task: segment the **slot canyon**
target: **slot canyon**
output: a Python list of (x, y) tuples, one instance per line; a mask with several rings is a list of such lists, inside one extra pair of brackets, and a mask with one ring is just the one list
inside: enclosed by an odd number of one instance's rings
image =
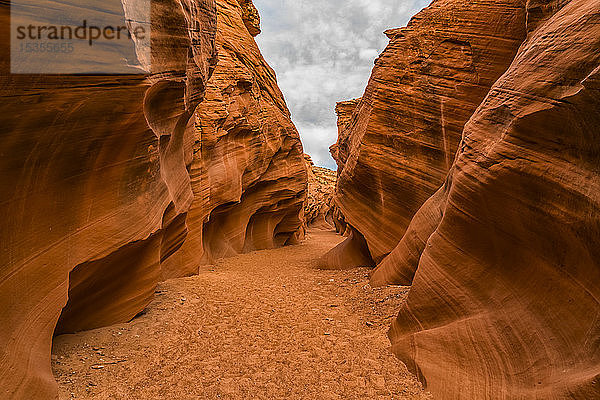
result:
[[(90, 1), (0, 0), (2, 43), (0, 179), (0, 399), (366, 399), (525, 400), (600, 399), (600, 2), (596, 0), (432, 0), (403, 27), (386, 27), (386, 46), (376, 59), (361, 97), (338, 99), (328, 110), (337, 117), (337, 142), (326, 144), (338, 170), (327, 169), (320, 158), (310, 156), (277, 71), (269, 65), (260, 49), (261, 13), (253, 0), (116, 0), (115, 6)], [(18, 59), (13, 28), (22, 17), (73, 9), (90, 21), (117, 17), (126, 22), (131, 55), (107, 41), (84, 48), (82, 61), (92, 72), (57, 73), (49, 67), (81, 68), (75, 61), (64, 64), (46, 50), (48, 73), (33, 73), (34, 58)]]

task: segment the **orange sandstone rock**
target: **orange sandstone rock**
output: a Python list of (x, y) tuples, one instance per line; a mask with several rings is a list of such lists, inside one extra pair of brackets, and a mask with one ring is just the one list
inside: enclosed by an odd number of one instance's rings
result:
[(197, 272), (198, 265), (208, 263), (217, 258), (235, 255), (247, 251), (272, 248), (295, 242), (302, 223), (303, 206), (306, 196), (307, 178), (299, 135), (292, 122), (282, 94), (277, 85), (274, 71), (267, 65), (251, 35), (244, 27), (243, 15), (236, 0), (222, 0), (217, 2), (218, 14), (218, 32), (217, 36), (218, 62), (206, 89), (206, 100), (196, 109), (197, 123), (190, 141), (194, 156), (189, 166), (194, 199), (188, 214), (188, 233), (185, 243), (168, 264), (188, 274)]
[(393, 250), (404, 234), (414, 214), (442, 183), (453, 161), (464, 125), (497, 79), (508, 67), (525, 35), (525, 2), (521, 0), (488, 0), (473, 2), (458, 0), (438, 0), (415, 16), (406, 27), (387, 31), (390, 43), (377, 61), (365, 92), (349, 122), (347, 117), (341, 118), (340, 140), (332, 150), (340, 169), (335, 203), (350, 224), (364, 236), (373, 259), (379, 263)]
[[(300, 142), (270, 68), (264, 62), (243, 19), (244, 12), (236, 0), (218, 2), (220, 21), (217, 28), (217, 4), (212, 0), (152, 0), (152, 67), (147, 75), (9, 75), (8, 41), (3, 41), (0, 91), (4, 139), (0, 145), (1, 188), (0, 193), (2, 259), (0, 268), (0, 398), (48, 399), (56, 397), (57, 389), (49, 366), (52, 334), (77, 331), (130, 320), (149, 303), (159, 280), (196, 273), (203, 260), (257, 248), (264, 248), (293, 242), (302, 223), (300, 216), (306, 192), (306, 179)], [(9, 38), (9, 6), (0, 4), (3, 38)], [(79, 5), (97, 13), (97, 6), (85, 1)], [(135, 8), (137, 0), (126, 0), (126, 6)]]
[[(0, 163), (2, 174), (0, 194), (2, 258), (0, 268), (0, 398), (47, 399), (56, 397), (57, 388), (50, 369), (50, 351), (52, 338), (62, 307), (70, 303), (57, 331), (72, 331), (131, 319), (149, 303), (160, 277), (160, 243), (163, 236), (162, 224), (165, 210), (172, 208), (175, 213), (184, 213), (193, 199), (183, 155), (183, 128), (203, 96), (214, 52), (215, 21), (216, 13), (214, 2), (206, 0), (189, 2), (183, 9), (178, 1), (164, 0), (153, 6), (152, 27), (154, 36), (152, 73), (147, 75), (104, 76), (68, 75), (10, 75), (8, 42), (3, 40), (0, 68), (2, 72), (0, 124), (3, 128)], [(9, 6), (0, 4), (3, 38), (9, 38)], [(98, 11), (90, 1), (79, 6), (89, 8), (90, 14)], [(190, 30), (186, 21), (197, 23), (201, 30)]]
[(366, 242), (363, 236), (350, 225), (347, 225), (343, 235), (348, 237), (339, 245), (328, 252), (317, 261), (317, 266), (322, 269), (340, 270), (349, 269), (360, 267), (373, 267), (374, 264)]
[(343, 169), (344, 165), (348, 158), (349, 152), (349, 141), (351, 130), (351, 124), (353, 115), (360, 103), (360, 99), (355, 99), (347, 101), (338, 102), (335, 109), (338, 119), (337, 118), (338, 134), (338, 139), (336, 143), (330, 147), (330, 151), (334, 159), (338, 165), (338, 170), (340, 173)]
[[(346, 237), (347, 239), (321, 257), (318, 261), (318, 266), (323, 269), (349, 269), (359, 267), (374, 267), (375, 263), (370, 252), (368, 244), (361, 232), (348, 223), (343, 213), (337, 205), (334, 198), (332, 201), (331, 212), (332, 218), (336, 231)], [(338, 130), (338, 139), (336, 143), (330, 147), (330, 151), (338, 166), (338, 176), (343, 169), (349, 157), (353, 118), (356, 118), (356, 111), (361, 99), (355, 99), (338, 103), (335, 110), (338, 118), (337, 122)]]
[(307, 202), (305, 206), (305, 218), (307, 227), (329, 230), (335, 228), (334, 217), (334, 211), (332, 203), (336, 180), (336, 172), (325, 168), (315, 166), (310, 156), (304, 154), (308, 175), (308, 191)]
[(260, 22), (260, 15), (258, 11), (251, 0), (238, 0), (239, 4), (242, 9), (242, 18), (245, 26), (250, 34), (254, 37), (261, 33)]
[(600, 154), (598, 131), (600, 124), (600, 3), (583, 0), (528, 2), (528, 35), (507, 72), (496, 83), (466, 126), (459, 152), (444, 187), (422, 207), (412, 223), (395, 263), (405, 277), (416, 270), (412, 290), (390, 332), (394, 352), (423, 380), (438, 399), (600, 399), (600, 326), (598, 322), (600, 290)]

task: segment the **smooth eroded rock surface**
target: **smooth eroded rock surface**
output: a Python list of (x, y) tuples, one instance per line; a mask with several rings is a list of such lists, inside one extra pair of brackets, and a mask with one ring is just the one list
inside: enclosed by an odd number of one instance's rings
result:
[[(0, 398), (47, 399), (56, 396), (56, 386), (50, 370), (50, 345), (57, 321), (68, 299), (69, 273), (73, 270), (72, 293), (86, 302), (90, 296), (99, 301), (94, 309), (82, 303), (81, 311), (91, 311), (105, 324), (133, 318), (150, 301), (160, 277), (158, 250), (164, 213), (170, 205), (178, 214), (186, 210), (193, 196), (183, 158), (182, 131), (194, 108), (202, 98), (214, 51), (215, 19), (216, 11), (213, 1), (194, 1), (183, 11), (178, 1), (160, 1), (153, 10), (152, 25), (155, 36), (151, 72), (145, 75), (110, 76), (10, 75), (8, 42), (2, 44), (1, 122), (3, 133), (1, 165), (2, 259), (0, 274), (0, 365)], [(0, 7), (4, 39), (9, 37), (9, 7), (4, 3)], [(98, 319), (63, 322), (71, 329), (94, 328)], [(186, 21), (194, 21), (203, 27), (200, 32), (188, 32)], [(164, 23), (164, 9), (180, 24)], [(101, 11), (85, 1), (80, 7), (89, 7), (90, 16)], [(136, 281), (122, 279), (124, 270)]]
[(414, 371), (438, 399), (600, 399), (600, 245), (600, 3), (583, 0), (528, 2), (528, 35), (507, 72), (496, 83), (466, 126), (459, 152), (444, 187), (422, 207), (412, 222), (394, 264), (404, 276), (416, 270), (412, 289), (389, 334), (396, 354)]
[(188, 213), (187, 223), (188, 235), (180, 250), (169, 260), (169, 266), (177, 272), (175, 276), (197, 272), (198, 265), (209, 263), (218, 258), (261, 249), (270, 249), (295, 242), (303, 222), (302, 215), (307, 188), (307, 174), (304, 164), (303, 151), (298, 133), (292, 122), (282, 94), (277, 85), (274, 71), (266, 63), (252, 37), (245, 27), (243, 15), (236, 0), (221, 0), (217, 2), (218, 14), (218, 31), (216, 40), (218, 60), (215, 70), (207, 85), (205, 101), (196, 109), (197, 125), (190, 139), (193, 157), (189, 166), (194, 199)]
[[(364, 236), (374, 261), (379, 263), (393, 250), (404, 234), (414, 214), (442, 183), (453, 161), (464, 125), (497, 79), (508, 67), (525, 35), (525, 2), (521, 0), (488, 0), (473, 2), (461, 0), (438, 0), (415, 16), (405, 28), (386, 30), (390, 43), (378, 59), (363, 97), (357, 104), (343, 103), (338, 106), (341, 121), (339, 139), (332, 152), (340, 167), (336, 202), (348, 223)], [(346, 116), (354, 106), (356, 108), (351, 117)]]
[[(0, 286), (0, 388), (1, 398), (47, 399), (56, 397), (56, 385), (50, 369), (50, 350), (53, 334), (78, 331), (130, 320), (150, 303), (159, 280), (197, 273), (199, 266), (210, 259), (258, 248), (269, 248), (293, 241), (302, 224), (301, 212), (307, 186), (301, 144), (271, 70), (265, 63), (252, 38), (258, 25), (257, 15), (252, 16), (248, 2), (205, 0), (152, 0), (152, 52), (146, 75), (10, 75), (8, 40), (2, 40), (1, 117), (4, 137), (0, 146), (0, 208), (2, 212)], [(7, 4), (0, 4), (3, 38), (9, 38), (10, 12)], [(94, 3), (82, 2), (91, 15), (102, 10)], [(136, 9), (136, 0), (126, 0), (125, 10)]]
[(349, 148), (349, 142), (351, 130), (350, 127), (354, 113), (360, 103), (360, 99), (354, 99), (352, 100), (337, 102), (335, 110), (337, 116), (338, 138), (337, 142), (330, 147), (331, 154), (338, 166), (338, 172), (341, 172), (348, 158), (350, 149)]

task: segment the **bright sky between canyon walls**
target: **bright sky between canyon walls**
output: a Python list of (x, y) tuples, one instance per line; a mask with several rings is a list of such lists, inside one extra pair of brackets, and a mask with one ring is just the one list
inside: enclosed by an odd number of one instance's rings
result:
[(429, 4), (429, 0), (253, 0), (261, 15), (262, 34), (256, 38), (266, 60), (276, 71), (280, 88), (284, 94), (294, 122), (300, 132), (306, 153), (310, 154), (317, 165), (335, 168), (335, 164), (327, 148), (337, 140), (337, 128), (334, 108), (336, 102), (362, 96), (373, 67), (373, 62), (389, 42), (383, 31), (390, 28), (405, 26), (412, 16)]

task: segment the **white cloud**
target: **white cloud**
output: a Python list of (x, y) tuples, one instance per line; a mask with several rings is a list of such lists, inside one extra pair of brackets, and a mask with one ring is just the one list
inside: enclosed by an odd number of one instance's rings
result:
[(370, 49), (361, 49), (359, 52), (359, 58), (362, 60), (369, 60), (373, 61), (374, 60), (379, 56), (380, 52), (376, 49), (372, 48), (368, 48)]
[(307, 154), (310, 154), (313, 161), (316, 165), (326, 166), (334, 169), (329, 151), (329, 146), (334, 142), (337, 135), (337, 127), (326, 127), (311, 125), (296, 125), (301, 135), (302, 140), (304, 144), (304, 149)]
[(429, 0), (253, 0), (262, 15), (262, 33), (256, 39), (266, 59), (277, 73), (279, 85), (285, 96), (294, 121), (300, 132), (306, 152), (312, 156), (316, 164), (332, 168), (336, 166), (328, 153), (328, 147), (336, 141), (337, 135), (336, 115), (334, 111), (336, 102), (362, 96), (372, 69), (374, 60), (389, 42), (383, 31), (387, 29), (406, 25), (410, 17), (428, 4)]

